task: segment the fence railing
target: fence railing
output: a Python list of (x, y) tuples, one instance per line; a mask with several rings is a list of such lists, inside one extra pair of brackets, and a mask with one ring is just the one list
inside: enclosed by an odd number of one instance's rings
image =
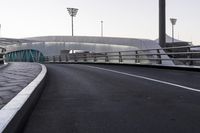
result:
[(200, 46), (180, 46), (178, 47), (170, 47), (155, 49), (148, 49), (129, 51), (108, 52), (94, 53), (77, 53), (65, 54), (54, 56), (46, 56), (45, 59), (46, 62), (54, 62), (81, 63), (114, 63), (135, 64), (166, 64), (171, 65), (175, 64), (182, 65), (200, 65)]
[(32, 49), (22, 49), (24, 50), (20, 50), (8, 52), (5, 55), (5, 61), (10, 62), (38, 62), (43, 63), (44, 61), (44, 57), (42, 53), (40, 51)]
[(0, 47), (0, 64), (3, 64), (5, 59), (4, 57), (6, 49), (2, 47)]

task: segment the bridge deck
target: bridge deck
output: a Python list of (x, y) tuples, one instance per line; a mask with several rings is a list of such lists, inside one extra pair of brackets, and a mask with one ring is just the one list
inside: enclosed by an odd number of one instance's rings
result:
[(51, 133), (105, 133), (145, 133), (149, 132), (176, 133), (180, 132), (189, 133), (200, 133), (200, 103), (199, 105), (200, 95), (199, 88), (200, 74), (197, 72), (170, 70), (166, 70), (151, 68), (142, 68), (130, 66), (89, 65), (60, 65), (51, 64), (47, 65), (48, 73), (47, 85), (42, 95), (25, 128), (24, 133), (42, 133), (46, 132)]

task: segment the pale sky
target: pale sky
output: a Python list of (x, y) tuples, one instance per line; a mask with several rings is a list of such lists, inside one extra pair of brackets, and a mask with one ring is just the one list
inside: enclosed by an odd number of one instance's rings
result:
[[(101, 26), (100, 20), (104, 21), (104, 36), (113, 37), (120, 37), (139, 38), (154, 39), (158, 38), (158, 0), (0, 0), (0, 13), (1, 35), (2, 37), (19, 38), (52, 35), (71, 35), (71, 19), (67, 11), (66, 7), (74, 7), (79, 9), (78, 13), (74, 21), (74, 34), (78, 36), (100, 36)], [(174, 17), (178, 19), (175, 29), (175, 37), (181, 40), (189, 41), (200, 45), (200, 0), (166, 0), (167, 8), (167, 34), (171, 35), (171, 24), (169, 20), (170, 17)]]

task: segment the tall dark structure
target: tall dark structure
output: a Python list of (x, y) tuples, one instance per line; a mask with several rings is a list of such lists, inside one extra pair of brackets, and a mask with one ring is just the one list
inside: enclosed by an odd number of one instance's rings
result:
[(159, 44), (161, 47), (165, 47), (166, 45), (166, 1), (164, 0), (159, 0)]

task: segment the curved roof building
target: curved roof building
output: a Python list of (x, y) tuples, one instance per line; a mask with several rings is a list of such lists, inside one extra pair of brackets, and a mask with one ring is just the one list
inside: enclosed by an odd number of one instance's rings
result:
[[(156, 49), (161, 48), (159, 44), (155, 41), (147, 39), (124, 38), (106, 37), (98, 37), (78, 36), (42, 36), (40, 37), (36, 37), (20, 39), (11, 39), (10, 43), (11, 44), (6, 46), (7, 52), (17, 51), (19, 50), (28, 49), (32, 49), (37, 50), (43, 53), (44, 56), (51, 56), (60, 55), (62, 51), (79, 50), (92, 52), (96, 53), (105, 52), (110, 52), (127, 51), (145, 49)], [(169, 57), (164, 56), (167, 58)], [(160, 51), (163, 52), (165, 51)], [(168, 61), (167, 64), (169, 63)]]
[(160, 47), (156, 41), (145, 39), (122, 38), (104, 37), (91, 37), (77, 36), (73, 37), (69, 36), (44, 36), (42, 37), (38, 37), (26, 38), (18, 42), (13, 43), (13, 45), (11, 45), (7, 46), (7, 51), (14, 51), (24, 49), (35, 49), (40, 51), (45, 55), (47, 56), (58, 55), (60, 54), (61, 50), (82, 50), (94, 52), (108, 52), (119, 51), (136, 50), (141, 49), (156, 48), (160, 48)]

